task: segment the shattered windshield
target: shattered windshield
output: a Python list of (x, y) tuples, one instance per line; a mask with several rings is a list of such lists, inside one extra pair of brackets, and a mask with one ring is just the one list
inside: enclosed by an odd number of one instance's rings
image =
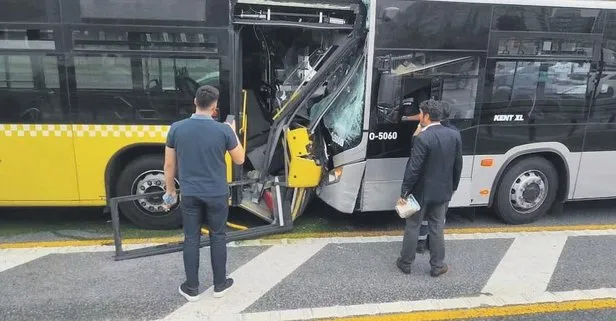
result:
[(321, 88), (315, 92), (320, 92), (325, 95), (322, 99), (310, 107), (310, 116), (311, 126), (319, 121), (325, 111), (331, 108), (332, 103), (339, 94), (340, 86), (344, 85), (350, 73), (354, 72), (354, 69), (359, 60), (359, 56), (360, 52), (356, 52), (353, 54), (349, 55), (337, 64), (327, 77)]
[(365, 78), (366, 69), (364, 63), (364, 58), (362, 57), (354, 69), (349, 82), (344, 86), (339, 94), (335, 98), (323, 118), (323, 122), (332, 137), (333, 144), (331, 148), (334, 154), (357, 146), (361, 140), (363, 121)]

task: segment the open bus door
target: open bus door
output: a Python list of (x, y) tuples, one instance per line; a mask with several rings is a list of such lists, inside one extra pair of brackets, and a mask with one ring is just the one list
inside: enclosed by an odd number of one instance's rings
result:
[[(248, 228), (227, 224), (236, 230), (228, 233), (227, 241), (249, 239), (292, 230), (294, 219), (304, 211), (313, 191), (320, 183), (327, 160), (322, 141), (314, 139), (314, 119), (322, 116), (322, 110), (318, 110), (319, 103), (326, 106), (327, 100), (333, 99), (339, 88), (352, 74), (353, 61), (363, 54), (365, 34), (366, 8), (361, 0), (327, 0), (317, 3), (307, 0), (289, 1), (271, 0), (238, 0), (232, 2), (233, 29), (230, 44), (234, 56), (231, 61), (233, 97), (231, 101), (231, 113), (235, 115), (238, 134), (247, 152), (248, 166), (234, 166), (227, 155), (227, 178), (232, 191), (231, 205), (239, 207), (266, 221), (266, 225)], [(122, 260), (182, 251), (182, 241), (132, 250), (123, 250), (118, 210), (118, 203), (133, 201), (146, 195), (113, 198), (109, 203), (111, 211), (117, 260)], [(310, 44), (305, 48), (300, 48), (297, 63), (282, 69), (282, 75), (271, 77), (276, 71), (276, 59), (283, 60), (291, 52), (297, 52), (297, 43), (294, 39), (302, 38)], [(269, 89), (268, 95), (259, 102), (250, 102), (250, 80), (258, 75), (270, 75), (261, 80)], [(249, 135), (251, 126), (256, 126), (258, 117), (267, 120), (267, 128), (260, 137)], [(251, 54), (256, 52), (265, 63), (248, 64)], [(264, 46), (258, 49), (249, 46), (252, 35)], [(209, 238), (201, 241), (201, 247), (209, 245)], [(307, 55), (313, 43), (319, 47)], [(161, 191), (148, 196), (163, 196)], [(267, 67), (249, 68), (262, 65)]]

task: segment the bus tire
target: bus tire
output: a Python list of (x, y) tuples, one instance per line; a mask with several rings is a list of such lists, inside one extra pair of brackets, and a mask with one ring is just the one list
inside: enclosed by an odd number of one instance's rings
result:
[(543, 157), (537, 156), (533, 156), (518, 160), (508, 167), (500, 181), (495, 198), (494, 208), (497, 215), (505, 222), (511, 224), (524, 224), (534, 222), (547, 213), (556, 199), (559, 181), (558, 172), (552, 163)]
[[(128, 164), (122, 171), (116, 185), (116, 195), (120, 196), (125, 195), (134, 195), (139, 190), (144, 193), (160, 191), (164, 191), (164, 173), (163, 169), (164, 159), (162, 155), (147, 155), (135, 159)], [(180, 228), (182, 221), (182, 217), (178, 202), (170, 211), (165, 212), (162, 207), (162, 198), (155, 198), (145, 199), (133, 202), (124, 202), (119, 204), (120, 212), (136, 226), (145, 229), (169, 229)]]

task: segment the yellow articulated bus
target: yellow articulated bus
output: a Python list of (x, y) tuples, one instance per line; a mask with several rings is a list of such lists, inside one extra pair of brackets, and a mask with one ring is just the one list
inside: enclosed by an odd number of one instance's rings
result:
[[(489, 206), (508, 224), (530, 223), (566, 201), (616, 197), (614, 159), (616, 40), (616, 3), (612, 1), (572, 1), (472, 0), (321, 0), (150, 0), (145, 11), (141, 1), (24, 0), (0, 2), (0, 201), (0, 206), (104, 206), (110, 198), (165, 190), (162, 168), (165, 136), (171, 123), (192, 115), (194, 94), (199, 85), (210, 84), (220, 88), (219, 118), (232, 114), (238, 119), (238, 133), (248, 149), (245, 166), (227, 166), (233, 204), (273, 224), (300, 216), (313, 194), (342, 213), (392, 210), (398, 195), (416, 124), (417, 103), (429, 98), (447, 101), (450, 107), (449, 123), (462, 133), (464, 163), (460, 186), (449, 206), (454, 207)], [(161, 198), (146, 198), (120, 204), (121, 213), (143, 228), (169, 228), (181, 225), (180, 211), (163, 212)]]
[[(239, 132), (252, 156), (265, 151), (256, 148), (267, 145), (271, 125), (278, 119), (278, 128), (287, 127), (284, 132), (290, 143), (284, 146), (296, 154), (270, 173), (280, 176), (293, 165), (291, 178), (280, 177), (284, 184), (303, 188), (291, 188), (284, 192), (296, 217), (301, 213), (310, 195), (303, 187), (316, 187), (323, 170), (307, 157), (308, 130), (289, 130), (284, 108), (299, 95), (300, 84), (314, 75), (302, 70), (305, 62), (298, 62), (298, 57), (307, 58), (306, 63), (323, 63), (332, 51), (332, 40), (340, 41), (363, 25), (334, 17), (338, 14), (332, 9), (326, 10), (332, 22), (314, 23), (306, 29), (296, 27), (274, 28), (275, 35), (285, 39), (276, 45), (287, 47), (298, 38), (292, 56), (282, 57), (281, 51), (263, 38), (268, 31), (254, 26), (242, 26), (234, 22), (235, 10), (249, 10), (250, 3), (231, 8), (229, 0), (190, 0), (181, 2), (156, 0), (148, 5), (156, 10), (141, 10), (140, 1), (124, 1), (121, 6), (116, 1), (28, 0), (24, 2), (0, 2), (0, 179), (4, 182), (0, 194), (0, 207), (55, 206), (105, 206), (111, 197), (143, 194), (164, 190), (163, 159), (164, 144), (169, 126), (172, 122), (188, 117), (194, 112), (193, 100), (196, 89), (202, 85), (214, 85), (220, 89), (219, 116), (222, 120), (230, 113), (237, 114)], [(234, 168), (229, 163), (227, 174), (229, 182), (251, 178), (259, 183), (232, 188), (233, 205), (243, 207), (269, 222), (274, 222), (271, 189), (274, 176), (259, 170), (261, 166), (253, 156), (248, 168)], [(179, 208), (164, 212), (161, 198), (144, 198), (137, 201), (121, 204), (121, 212), (136, 225), (145, 228), (174, 228), (181, 225)], [(281, 62), (276, 71), (272, 61), (265, 80), (258, 80), (264, 52), (258, 52), (259, 41)], [(273, 94), (274, 77), (287, 77), (285, 88), (266, 100), (279, 102), (277, 106), (267, 110), (262, 108), (267, 90)], [(361, 7), (350, 2), (336, 7), (345, 19), (356, 15)], [(311, 36), (329, 42), (327, 51), (322, 50)], [(307, 57), (303, 50), (318, 51)], [(260, 87), (263, 95), (255, 95), (255, 89)], [(246, 116), (255, 111), (254, 122)]]

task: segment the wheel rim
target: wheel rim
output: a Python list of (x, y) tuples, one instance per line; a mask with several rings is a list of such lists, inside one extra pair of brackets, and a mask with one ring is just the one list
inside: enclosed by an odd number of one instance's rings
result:
[(546, 175), (538, 170), (528, 170), (519, 175), (514, 181), (510, 190), (510, 204), (515, 211), (522, 214), (527, 214), (531, 213), (540, 207), (544, 202), (547, 196), (547, 192), (549, 187)]
[[(142, 195), (148, 193), (159, 192), (166, 191), (164, 172), (160, 170), (152, 170), (141, 173), (133, 182), (131, 189), (132, 195)], [(134, 202), (137, 208), (146, 215), (154, 217), (160, 217), (169, 215), (170, 211), (168, 212), (164, 210), (162, 197), (148, 197), (139, 199)], [(179, 202), (172, 206), (171, 210), (175, 209), (179, 204)], [(178, 189), (179, 183), (176, 178), (175, 182)]]

